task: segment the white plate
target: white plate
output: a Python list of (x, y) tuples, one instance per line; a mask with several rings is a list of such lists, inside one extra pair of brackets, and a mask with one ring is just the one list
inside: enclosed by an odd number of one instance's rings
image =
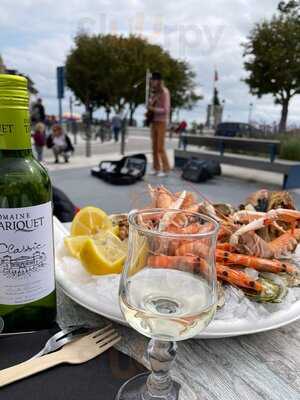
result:
[[(92, 278), (80, 268), (79, 272), (82, 279), (88, 281), (87, 285), (82, 285), (80, 281), (76, 279), (73, 268), (66, 269), (61, 257), (59, 249), (62, 244), (64, 236), (68, 234), (68, 230), (56, 219), (54, 221), (54, 231), (56, 254), (56, 278), (66, 295), (79, 304), (89, 310), (122, 324), (127, 325), (119, 307), (116, 285), (117, 276), (113, 275), (101, 278), (100, 287), (95, 285), (95, 279)], [(218, 338), (231, 337), (262, 332), (278, 328), (300, 319), (300, 300), (293, 303), (287, 308), (271, 313), (265, 318), (256, 321), (245, 319), (223, 320), (213, 320), (209, 326), (195, 338)], [(114, 281), (115, 285), (111, 285)], [(96, 281), (99, 282), (99, 277)]]

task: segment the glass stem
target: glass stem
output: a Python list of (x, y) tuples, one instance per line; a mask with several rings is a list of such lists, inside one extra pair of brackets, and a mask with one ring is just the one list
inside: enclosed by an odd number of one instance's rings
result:
[(161, 398), (167, 398), (168, 394), (170, 394), (173, 388), (173, 382), (170, 375), (170, 370), (176, 356), (176, 352), (177, 346), (175, 342), (171, 342), (163, 341), (153, 339), (149, 342), (148, 349), (148, 356), (152, 371), (151, 375), (148, 377), (147, 384), (148, 393), (144, 394), (144, 400), (146, 400), (158, 397)]

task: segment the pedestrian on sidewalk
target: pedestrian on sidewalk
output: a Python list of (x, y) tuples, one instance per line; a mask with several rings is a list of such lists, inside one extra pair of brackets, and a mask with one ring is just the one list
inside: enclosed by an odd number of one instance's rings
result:
[(38, 98), (36, 102), (34, 103), (33, 104), (31, 108), (31, 120), (33, 125), (36, 123), (41, 122), (45, 123), (46, 116), (45, 109), (41, 98)]
[(38, 161), (43, 161), (43, 153), (46, 142), (45, 125), (40, 122), (35, 125), (35, 129), (34, 132), (32, 136), (34, 141), (34, 146), (36, 154)]
[(115, 142), (118, 142), (119, 138), (119, 134), (122, 126), (122, 120), (119, 114), (118, 113), (112, 118), (111, 125), (113, 131), (114, 137)]
[(57, 124), (54, 124), (52, 128), (52, 134), (48, 137), (47, 142), (47, 146), (48, 148), (52, 148), (55, 159), (54, 163), (59, 163), (59, 156), (62, 155), (64, 159), (64, 160), (67, 164), (69, 161), (70, 155), (74, 152), (74, 148), (71, 141), (69, 137), (64, 131), (61, 125)]
[(178, 134), (179, 139), (178, 142), (178, 148), (180, 149), (182, 144), (184, 147), (184, 144), (182, 140), (182, 135), (186, 133), (187, 126), (187, 122), (184, 120), (180, 122), (180, 123), (175, 130), (175, 133)]
[(152, 93), (149, 102), (147, 115), (150, 116), (153, 158), (153, 170), (149, 173), (161, 177), (166, 176), (170, 170), (170, 166), (165, 147), (165, 140), (166, 132), (169, 121), (170, 110), (171, 104), (169, 91), (165, 85), (159, 72), (154, 72), (152, 75), (150, 84)]

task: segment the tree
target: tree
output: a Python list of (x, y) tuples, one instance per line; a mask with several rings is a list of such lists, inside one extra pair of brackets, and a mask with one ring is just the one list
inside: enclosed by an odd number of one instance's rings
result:
[(112, 109), (118, 112), (123, 110), (128, 104), (130, 122), (132, 122), (137, 107), (145, 103), (145, 79), (147, 68), (151, 71), (159, 70), (164, 77), (167, 85), (171, 90), (173, 108), (180, 108), (184, 107), (191, 108), (199, 98), (194, 91), (195, 85), (194, 81), (195, 75), (188, 64), (174, 59), (158, 45), (151, 44), (145, 39), (132, 35), (128, 37), (109, 35), (88, 36), (84, 33), (79, 33), (75, 39), (75, 46), (71, 51), (66, 60), (66, 76), (67, 84), (73, 91), (75, 95), (85, 106), (90, 115), (96, 108), (103, 107), (108, 117)]
[(123, 38), (123, 51), (121, 57), (122, 66), (124, 75), (120, 89), (121, 96), (124, 101), (124, 104), (128, 104), (129, 110), (129, 123), (132, 124), (135, 111), (141, 105), (145, 103), (145, 96), (146, 74), (147, 70), (153, 71), (158, 70), (164, 74), (168, 57), (168, 53), (163, 50), (160, 46), (151, 44), (146, 40), (137, 36), (132, 35), (127, 38)]
[(74, 93), (77, 99), (85, 106), (86, 112), (91, 118), (95, 109), (106, 105), (108, 101), (108, 97), (110, 92), (108, 86), (109, 65), (112, 60), (109, 52), (96, 36), (91, 37), (85, 34), (79, 34), (75, 39), (75, 47), (70, 53), (67, 58), (65, 68), (67, 85)]
[(191, 110), (198, 101), (204, 97), (197, 94), (195, 90), (196, 86), (195, 79), (196, 75), (187, 62), (174, 59), (168, 55), (167, 65), (164, 71), (164, 77), (166, 84), (170, 91), (171, 95), (171, 117), (176, 110), (184, 108), (185, 109)]
[(281, 1), (278, 6), (278, 10), (284, 14), (291, 14), (295, 16), (299, 16), (300, 6), (300, 2), (297, 0), (291, 0), (289, 1)]
[(102, 106), (108, 116), (112, 108), (120, 112), (128, 103), (132, 113), (143, 100), (141, 87), (134, 91), (134, 86), (139, 80), (144, 81), (146, 72), (147, 64), (145, 54), (145, 40), (134, 38), (125, 38), (121, 36), (107, 35), (89, 36), (81, 32), (75, 39), (75, 47), (70, 53), (67, 58), (66, 65), (66, 76), (67, 84), (73, 91), (76, 97), (85, 105), (87, 110), (93, 110)]
[(191, 109), (194, 105), (201, 97), (196, 95), (194, 91), (195, 85), (195, 75), (188, 63), (172, 58), (169, 53), (163, 50), (160, 46), (151, 44), (144, 39), (135, 36), (131, 36), (125, 40), (125, 56), (123, 60), (124, 71), (127, 78), (128, 86), (122, 86), (124, 91), (123, 94), (124, 101), (129, 105), (130, 115), (130, 122), (131, 124), (136, 109), (140, 105), (144, 104), (145, 100), (145, 77), (147, 69), (151, 71), (160, 71), (167, 86), (171, 92), (172, 102), (171, 115), (176, 109), (183, 108)]
[[(300, 25), (298, 17), (295, 16), (295, 8), (286, 9), (281, 3), (281, 11), (279, 16), (274, 16), (271, 21), (264, 21), (255, 25), (248, 38), (248, 42), (244, 44), (244, 57), (246, 57), (245, 68), (249, 75), (244, 81), (249, 85), (251, 93), (260, 97), (267, 94), (272, 94), (276, 103), (282, 106), (279, 128), (283, 133), (286, 129), (289, 104), (292, 97), (300, 93)], [(288, 8), (288, 3), (284, 5)]]
[(107, 47), (100, 42), (98, 36), (89, 36), (84, 33), (80, 33), (75, 38), (75, 48), (73, 48), (67, 58), (65, 68), (67, 85), (74, 93), (77, 99), (85, 106), (86, 114), (85, 120), (86, 124), (86, 155), (91, 156), (91, 146), (90, 142), (91, 132), (91, 124), (93, 117), (93, 112), (101, 106), (108, 106), (110, 92), (108, 84), (110, 80), (107, 75), (110, 74), (111, 53)]

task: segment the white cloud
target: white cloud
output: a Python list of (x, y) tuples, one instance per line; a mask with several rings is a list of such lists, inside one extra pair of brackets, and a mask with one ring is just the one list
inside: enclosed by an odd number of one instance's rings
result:
[[(154, 0), (147, 2), (140, 0), (62, 0), (58, 3), (50, 0), (9, 0), (1, 0), (0, 13), (1, 34), (0, 41), (2, 45), (1, 52), (7, 65), (14, 67), (31, 76), (39, 90), (50, 113), (56, 112), (56, 66), (63, 64), (68, 52), (71, 48), (74, 35), (79, 28), (83, 27), (95, 33), (113, 32), (126, 34), (133, 32), (143, 34), (151, 40), (159, 43), (166, 47), (174, 56), (183, 58), (190, 62), (197, 73), (197, 80), (206, 99), (190, 114), (190, 118), (200, 118), (204, 120), (206, 106), (212, 95), (212, 81), (214, 68), (217, 67), (220, 79), (218, 83), (221, 98), (226, 100), (226, 115), (235, 120), (247, 120), (250, 101), (254, 103), (253, 117), (258, 120), (273, 121), (279, 118), (280, 108), (274, 105), (271, 97), (267, 96), (259, 100), (250, 96), (248, 88), (241, 80), (244, 75), (241, 43), (245, 40), (253, 24), (265, 18), (270, 18), (276, 9), (279, 0), (215, 0), (203, 3), (198, 0), (175, 1), (167, 0)], [(297, 122), (300, 100), (296, 99), (291, 103), (290, 122)]]

